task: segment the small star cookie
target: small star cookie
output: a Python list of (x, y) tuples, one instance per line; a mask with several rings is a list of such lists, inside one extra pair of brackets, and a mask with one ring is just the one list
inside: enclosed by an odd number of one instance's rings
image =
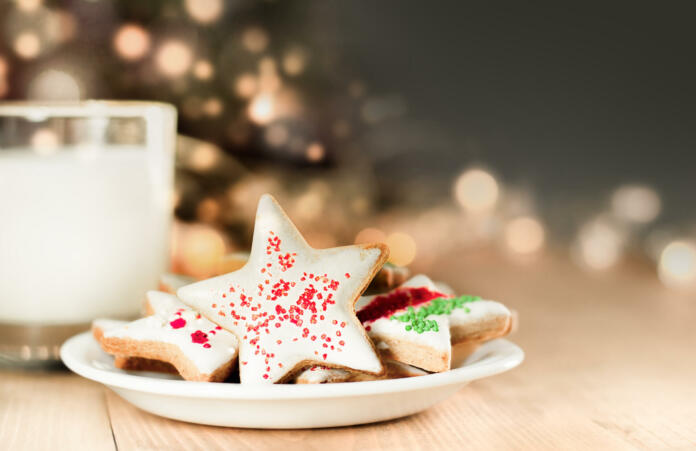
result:
[(379, 349), (389, 358), (433, 372), (441, 372), (451, 369), (452, 345), (460, 345), (478, 343), (505, 335), (510, 331), (511, 315), (507, 308), (498, 302), (485, 300), (475, 296), (454, 296), (442, 288), (438, 288), (426, 275), (416, 275), (401, 286), (385, 294), (361, 298), (359, 302), (358, 318), (363, 322), (369, 335), (377, 344)]
[(180, 288), (177, 293), (182, 301), (237, 336), (240, 341), (240, 379), (242, 384), (258, 384), (282, 382), (299, 370), (312, 364), (350, 369), (378, 375), (384, 370), (378, 356), (354, 312), (354, 304), (388, 256), (388, 249), (382, 244), (356, 245), (320, 250), (309, 246), (275, 200), (269, 195), (263, 195), (259, 202), (250, 257), (246, 265), (239, 270)]
[(238, 343), (236, 337), (189, 308), (173, 295), (150, 290), (147, 294), (147, 309), (152, 315), (130, 322), (115, 322), (111, 320), (96, 320), (93, 324), (93, 333), (105, 351), (117, 357), (117, 365), (129, 368), (151, 368), (150, 362), (143, 360), (127, 360), (135, 358), (155, 360), (171, 364), (185, 380), (217, 382), (225, 380), (233, 370), (237, 355)]

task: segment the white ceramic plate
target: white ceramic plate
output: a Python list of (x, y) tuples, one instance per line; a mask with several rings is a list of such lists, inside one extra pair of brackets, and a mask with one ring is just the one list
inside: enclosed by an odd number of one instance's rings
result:
[(86, 378), (102, 383), (139, 408), (164, 417), (195, 423), (220, 426), (255, 428), (308, 428), (342, 426), (382, 421), (417, 413), (448, 397), (471, 381), (503, 372), (520, 364), (524, 357), (523, 351), (513, 343), (500, 339), (486, 343), (467, 359), (448, 372), (409, 378), (363, 382), (310, 385), (277, 385), (245, 386), (233, 383), (213, 383), (184, 381), (175, 376), (152, 373), (125, 372), (114, 367), (112, 357), (102, 351), (88, 331), (70, 338), (61, 349), (62, 361), (74, 372)]

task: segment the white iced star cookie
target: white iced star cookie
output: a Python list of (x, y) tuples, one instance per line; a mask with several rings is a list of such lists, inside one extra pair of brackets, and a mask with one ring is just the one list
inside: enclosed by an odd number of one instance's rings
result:
[(504, 335), (509, 332), (511, 321), (510, 311), (499, 302), (484, 300), (475, 296), (453, 296), (446, 287), (439, 287), (426, 276), (418, 274), (399, 287), (385, 294), (360, 298), (358, 316), (381, 351), (389, 358), (435, 372), (445, 371), (451, 368), (452, 346), (477, 343)]
[(271, 195), (263, 195), (258, 206), (251, 252), (247, 264), (237, 271), (182, 287), (177, 292), (181, 300), (237, 336), (240, 341), (240, 379), (242, 384), (282, 382), (302, 368), (315, 363), (330, 367), (346, 368), (379, 375), (383, 370), (379, 358), (354, 312), (354, 304), (388, 256), (388, 249), (382, 244), (348, 246), (321, 250), (310, 247)]
[(93, 334), (105, 351), (118, 357), (115, 364), (132, 368), (131, 364), (135, 362), (144, 369), (151, 369), (152, 362), (132, 359), (137, 358), (154, 360), (171, 364), (184, 379), (199, 381), (224, 381), (234, 368), (237, 356), (238, 340), (234, 335), (213, 323), (185, 305), (174, 295), (150, 290), (147, 294), (147, 309), (150, 315), (131, 322), (117, 322), (110, 320), (95, 320), (93, 324)]

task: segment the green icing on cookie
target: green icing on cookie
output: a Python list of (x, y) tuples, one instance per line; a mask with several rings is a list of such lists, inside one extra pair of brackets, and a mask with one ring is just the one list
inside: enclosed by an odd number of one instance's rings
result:
[(431, 301), (417, 310), (410, 306), (405, 313), (398, 315), (392, 315), (389, 319), (406, 323), (405, 330), (410, 331), (414, 331), (420, 334), (428, 331), (439, 332), (437, 321), (426, 319), (432, 315), (443, 315), (450, 314), (455, 308), (464, 308), (467, 313), (471, 312), (465, 304), (481, 300), (478, 296), (465, 295), (453, 298), (436, 298)]

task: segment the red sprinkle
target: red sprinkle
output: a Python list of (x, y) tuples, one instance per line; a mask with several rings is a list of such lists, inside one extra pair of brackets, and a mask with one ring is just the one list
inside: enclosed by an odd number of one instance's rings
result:
[(195, 343), (204, 343), (208, 342), (208, 335), (203, 332), (199, 330), (198, 330), (191, 334), (192, 342)]
[(186, 324), (186, 320), (185, 320), (182, 318), (178, 318), (170, 322), (170, 326), (174, 329), (178, 329), (184, 327)]

